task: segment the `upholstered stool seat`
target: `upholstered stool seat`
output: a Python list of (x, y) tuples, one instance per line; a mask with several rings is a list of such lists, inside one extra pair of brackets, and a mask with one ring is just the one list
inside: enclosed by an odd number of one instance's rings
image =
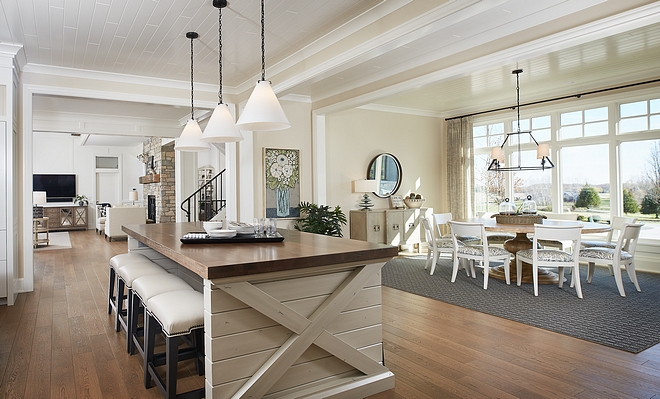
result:
[[(130, 312), (132, 308), (132, 283), (138, 278), (144, 276), (158, 274), (167, 274), (167, 271), (155, 263), (149, 260), (140, 262), (131, 263), (124, 266), (117, 270), (118, 277), (117, 304), (115, 327), (118, 332), (122, 326), (127, 334), (126, 348), (128, 353), (130, 351), (131, 333), (129, 329), (129, 321), (132, 316)], [(123, 299), (127, 299), (127, 305), (126, 309), (122, 309)], [(123, 296), (125, 287), (127, 290), (127, 296)]]
[(149, 261), (149, 258), (141, 254), (129, 252), (130, 253), (120, 254), (112, 257), (109, 262), (110, 270), (109, 279), (108, 302), (108, 314), (112, 314), (113, 309), (116, 313), (117, 306), (115, 289), (116, 283), (117, 270), (127, 264), (132, 263)]
[[(165, 398), (177, 398), (176, 389), (177, 361), (187, 359), (196, 359), (196, 366), (199, 376), (204, 374), (204, 341), (203, 337), (204, 313), (204, 298), (202, 293), (192, 290), (182, 290), (164, 293), (153, 297), (146, 301), (145, 324), (144, 369), (145, 387), (150, 388), (152, 378)], [(162, 332), (165, 336), (166, 351), (163, 357), (154, 353), (155, 335)], [(205, 387), (177, 395), (189, 398), (200, 398), (205, 396)], [(179, 337), (183, 338), (191, 334), (190, 348), (179, 350)], [(165, 381), (159, 374), (156, 367), (165, 363)]]
[(133, 296), (128, 329), (131, 333), (128, 351), (132, 355), (137, 347), (140, 354), (144, 357), (144, 349), (139, 340), (141, 330), (138, 327), (138, 319), (144, 304), (150, 299), (155, 296), (168, 292), (188, 290), (194, 290), (184, 280), (173, 274), (167, 273), (163, 274), (159, 273), (157, 274), (145, 275), (134, 280), (132, 284), (132, 290)]

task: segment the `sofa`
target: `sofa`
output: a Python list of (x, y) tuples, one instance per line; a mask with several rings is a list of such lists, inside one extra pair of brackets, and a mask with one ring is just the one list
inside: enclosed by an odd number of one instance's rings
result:
[(106, 238), (110, 241), (117, 238), (124, 238), (128, 235), (122, 231), (122, 225), (135, 224), (142, 224), (146, 223), (146, 207), (138, 206), (114, 206), (106, 208), (106, 217), (104, 230)]

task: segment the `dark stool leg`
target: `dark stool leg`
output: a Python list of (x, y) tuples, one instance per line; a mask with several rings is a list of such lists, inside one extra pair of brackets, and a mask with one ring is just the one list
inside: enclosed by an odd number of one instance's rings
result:
[(120, 330), (122, 315), (124, 313), (123, 304), (124, 299), (126, 298), (124, 294), (125, 286), (124, 281), (119, 277), (117, 286), (116, 303), (116, 309), (115, 328), (118, 333)]
[(116, 297), (114, 291), (115, 287), (116, 273), (115, 269), (112, 267), (110, 267), (109, 293), (108, 298), (108, 314), (111, 314), (113, 307), (116, 307)]
[(135, 351), (135, 344), (133, 339), (137, 337), (138, 329), (138, 319), (142, 309), (143, 309), (142, 304), (140, 299), (135, 292), (131, 289), (131, 297), (129, 300), (130, 304), (129, 310), (127, 330), (127, 351), (130, 355), (134, 355)]
[(178, 351), (179, 341), (178, 337), (166, 337), (166, 391), (168, 399), (175, 399), (176, 397), (177, 374), (178, 358)]
[(147, 389), (151, 387), (152, 378), (151, 377), (151, 367), (153, 367), (154, 352), (156, 329), (156, 320), (147, 312), (145, 312), (144, 329), (144, 378), (144, 384)]

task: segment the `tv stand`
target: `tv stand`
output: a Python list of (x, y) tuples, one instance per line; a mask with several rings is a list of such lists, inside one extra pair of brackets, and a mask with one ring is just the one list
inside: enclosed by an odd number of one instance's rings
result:
[(49, 218), (49, 231), (68, 230), (86, 230), (88, 226), (88, 220), (87, 213), (88, 207), (76, 205), (72, 203), (49, 203), (43, 206), (44, 210), (44, 216)]

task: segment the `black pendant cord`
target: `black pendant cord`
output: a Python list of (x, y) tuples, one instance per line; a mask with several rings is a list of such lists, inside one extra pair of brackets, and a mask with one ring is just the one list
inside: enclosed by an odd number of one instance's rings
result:
[(262, 67), (261, 74), (261, 81), (265, 81), (265, 27), (264, 12), (265, 14), (264, 1), (265, 0), (261, 0), (261, 48), (262, 56), (261, 69)]
[(222, 71), (222, 8), (218, 8), (219, 11), (218, 16), (218, 30), (219, 52), (219, 56), (218, 60), (219, 66), (219, 93), (218, 91), (219, 104), (223, 104), (222, 89), (223, 78)]
[(194, 39), (196, 36), (196, 34), (189, 34), (190, 40), (191, 40), (190, 44), (191, 54), (190, 60), (191, 70), (190, 69), (191, 75), (191, 120), (194, 120), (194, 74), (193, 76), (194, 71), (193, 62), (194, 62), (193, 51), (194, 47), (193, 46)]

